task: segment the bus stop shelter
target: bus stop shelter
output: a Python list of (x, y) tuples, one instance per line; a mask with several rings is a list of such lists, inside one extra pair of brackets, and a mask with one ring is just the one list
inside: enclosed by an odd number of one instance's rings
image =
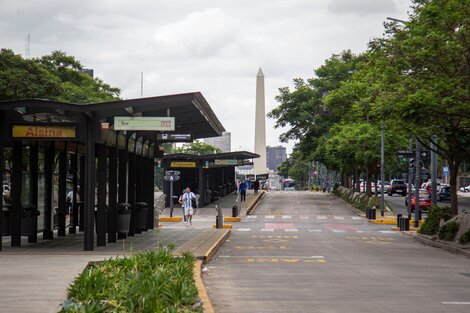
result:
[[(174, 193), (179, 196), (185, 187), (190, 187), (192, 191), (200, 195), (199, 200), (199, 206), (202, 207), (234, 191), (236, 187), (235, 167), (243, 165), (251, 165), (254, 158), (259, 158), (258, 154), (245, 151), (240, 151), (236, 152), (231, 152), (202, 155), (184, 154), (178, 154), (166, 155), (163, 159), (163, 166), (165, 170), (176, 170), (181, 172), (181, 179), (173, 183), (174, 185)], [(169, 194), (169, 183), (165, 183), (164, 188), (165, 194)], [(167, 207), (171, 199), (167, 198)]]
[[(36, 242), (38, 234), (42, 233), (43, 239), (53, 239), (56, 228), (58, 236), (66, 236), (67, 228), (71, 235), (79, 230), (84, 232), (84, 250), (93, 250), (95, 243), (102, 247), (108, 242), (114, 242), (121, 236), (133, 236), (137, 233), (153, 228), (154, 216), (154, 161), (156, 157), (164, 157), (159, 145), (163, 131), (145, 130), (138, 127), (134, 130), (118, 130), (115, 118), (162, 118), (162, 126), (171, 127), (170, 134), (184, 134), (191, 140), (222, 135), (224, 128), (200, 92), (90, 104), (73, 104), (40, 99), (34, 99), (0, 102), (0, 182), (5, 182), (5, 172), (10, 184), (10, 202), (0, 201), (0, 251), (3, 236), (11, 236), (11, 246), (21, 246), (21, 236), (27, 236), (29, 242)], [(119, 215), (121, 211), (130, 212), (130, 225), (124, 233), (119, 228)], [(72, 190), (73, 199), (66, 201), (67, 190)], [(67, 208), (70, 207), (70, 224), (66, 225)], [(54, 197), (57, 193), (57, 207), (54, 207)]]

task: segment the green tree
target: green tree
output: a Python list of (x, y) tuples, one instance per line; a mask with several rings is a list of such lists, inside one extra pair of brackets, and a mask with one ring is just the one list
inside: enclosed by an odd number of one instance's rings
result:
[(452, 205), (453, 213), (458, 213), (457, 188), (457, 177), (460, 163), (470, 155), (470, 7), (468, 0), (414, 0), (409, 20), (403, 25), (387, 24), (387, 37), (372, 42), (371, 46), (380, 57), (374, 69), (382, 74), (380, 83), (381, 91), (377, 96), (380, 109), (411, 133), (425, 146), (430, 148), (431, 136), (437, 135), (438, 153), (449, 162)]
[(55, 75), (51, 73), (43, 66), (34, 60), (25, 59), (8, 49), (2, 49), (0, 52), (0, 100), (13, 100), (31, 98), (44, 98), (55, 99), (62, 93), (62, 89), (60, 79)]
[(203, 142), (196, 141), (196, 142), (185, 144), (180, 148), (176, 148), (173, 152), (174, 153), (184, 153), (198, 155), (204, 155), (223, 152), (219, 148)]

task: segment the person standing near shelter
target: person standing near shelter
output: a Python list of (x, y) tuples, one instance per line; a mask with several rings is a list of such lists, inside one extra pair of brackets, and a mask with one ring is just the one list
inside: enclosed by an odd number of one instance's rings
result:
[(182, 196), (182, 200), (184, 209), (184, 213), (186, 217), (186, 223), (185, 221), (186, 226), (192, 225), (192, 218), (194, 211), (193, 204), (193, 200), (196, 198), (194, 193), (192, 192), (191, 191), (189, 187), (186, 187), (185, 192)]
[(240, 202), (245, 202), (246, 200), (246, 187), (247, 189), (246, 182), (243, 180), (242, 180), (239, 185), (240, 198)]

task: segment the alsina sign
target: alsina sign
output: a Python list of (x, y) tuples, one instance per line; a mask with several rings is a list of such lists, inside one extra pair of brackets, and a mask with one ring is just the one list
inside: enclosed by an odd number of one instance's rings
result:
[(76, 139), (76, 126), (59, 126), (27, 125), (12, 125), (12, 138), (37, 139)]

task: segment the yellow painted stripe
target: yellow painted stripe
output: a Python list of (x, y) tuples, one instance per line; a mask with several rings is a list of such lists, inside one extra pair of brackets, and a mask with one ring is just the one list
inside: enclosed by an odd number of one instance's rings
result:
[(239, 217), (224, 217), (224, 222), (240, 222), (241, 220), (241, 218)]
[[(230, 224), (224, 224), (223, 227), (225, 229), (232, 229), (232, 225)], [(216, 224), (213, 224), (213, 228), (216, 228)]]
[(200, 260), (196, 260), (193, 271), (194, 271), (194, 276), (195, 284), (198, 290), (199, 297), (202, 302), (203, 312), (208, 313), (214, 313), (214, 310), (206, 289), (203, 282), (201, 275), (202, 271), (202, 261)]
[(182, 217), (160, 217), (159, 220), (161, 222), (180, 222), (182, 221)]

